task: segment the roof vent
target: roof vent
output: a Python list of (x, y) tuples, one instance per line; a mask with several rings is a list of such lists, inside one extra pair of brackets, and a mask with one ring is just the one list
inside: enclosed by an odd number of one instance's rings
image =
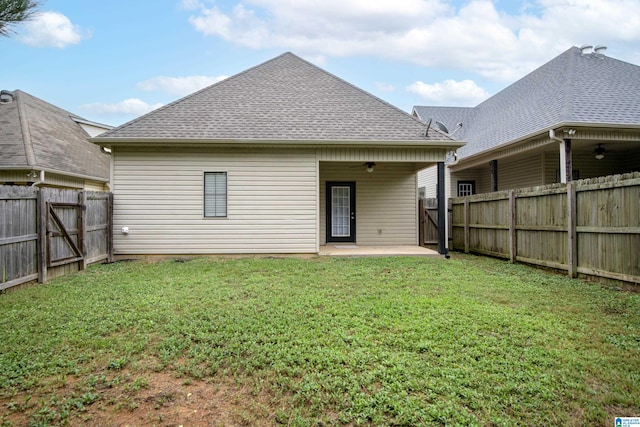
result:
[(584, 55), (592, 53), (591, 49), (594, 48), (592, 47), (594, 46), (585, 44), (585, 45), (580, 46), (581, 54)]
[(604, 56), (604, 52), (607, 48), (606, 46), (602, 45), (598, 45), (594, 47), (594, 52), (592, 53), (596, 56), (600, 57)]
[(14, 93), (8, 90), (1, 90), (0, 93), (0, 103), (9, 103), (13, 101), (14, 99)]

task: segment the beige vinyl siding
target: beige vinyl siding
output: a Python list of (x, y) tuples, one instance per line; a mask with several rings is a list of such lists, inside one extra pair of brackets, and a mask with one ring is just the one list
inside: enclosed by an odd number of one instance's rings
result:
[[(317, 189), (315, 152), (311, 150), (211, 149), (183, 149), (176, 151), (168, 149), (138, 150), (118, 148), (114, 153), (114, 245), (116, 254), (204, 254), (227, 253), (315, 253), (317, 249)], [(228, 210), (226, 218), (205, 218), (203, 210), (203, 188), (204, 172), (227, 172), (228, 184)], [(129, 227), (129, 235), (121, 234), (122, 227)]]
[(108, 191), (105, 183), (94, 181), (85, 181), (84, 189), (88, 191)]
[(437, 194), (437, 166), (432, 166), (418, 172), (418, 188), (425, 187), (425, 198), (435, 198)]
[[(537, 153), (524, 156), (520, 156), (516, 158), (507, 158), (498, 160), (498, 191), (542, 185), (544, 182), (542, 162), (542, 153)], [(488, 171), (489, 177), (489, 188), (491, 185), (491, 171), (490, 167)], [(491, 191), (491, 187), (487, 190)]]
[(354, 181), (356, 185), (356, 243), (360, 245), (417, 245), (417, 182), (412, 163), (379, 163), (371, 174), (367, 172), (360, 162), (320, 162), (320, 241), (323, 246), (326, 242), (326, 181)]
[[(418, 172), (418, 188), (425, 187), (426, 194), (426, 198), (437, 198), (437, 166), (432, 166)], [(445, 164), (445, 199), (456, 196), (456, 193), (452, 193), (451, 176), (450, 170)]]
[(451, 197), (457, 197), (458, 193), (458, 181), (475, 181), (475, 186), (476, 194), (491, 192), (491, 171), (488, 164), (483, 166), (451, 173), (450, 180), (450, 185)]
[(32, 179), (28, 178), (28, 174), (32, 171), (28, 170), (6, 170), (4, 171), (0, 171), (0, 184), (9, 182), (19, 184), (24, 184), (28, 181), (32, 181)]

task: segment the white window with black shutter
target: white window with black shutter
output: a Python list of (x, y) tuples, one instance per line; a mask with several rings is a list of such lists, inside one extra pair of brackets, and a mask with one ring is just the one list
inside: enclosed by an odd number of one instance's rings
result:
[(204, 217), (227, 217), (227, 172), (204, 172)]

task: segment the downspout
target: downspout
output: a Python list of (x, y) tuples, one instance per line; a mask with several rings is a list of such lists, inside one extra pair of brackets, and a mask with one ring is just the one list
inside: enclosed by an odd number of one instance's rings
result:
[[(566, 183), (572, 180), (572, 166), (571, 139), (569, 138), (562, 139), (556, 136), (555, 131), (556, 130), (550, 129), (549, 134), (550, 139), (560, 142), (561, 149), (560, 150), (560, 167), (561, 183)], [(575, 130), (571, 129), (564, 131), (571, 136), (575, 135)]]
[(556, 136), (554, 128), (549, 130), (549, 135), (550, 139), (554, 140), (558, 142), (562, 142), (564, 141), (560, 138)]
[(45, 172), (44, 170), (40, 170), (39, 175), (39, 180), (32, 183), (31, 186), (32, 187), (38, 186), (44, 183), (45, 179)]

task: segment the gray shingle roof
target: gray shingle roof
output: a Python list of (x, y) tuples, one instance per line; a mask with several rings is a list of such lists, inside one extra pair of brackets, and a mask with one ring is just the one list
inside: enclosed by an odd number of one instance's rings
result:
[(425, 138), (426, 126), (410, 115), (366, 92), (290, 53), (285, 53), (273, 59), (206, 88), (105, 133), (93, 141), (103, 138), (139, 138), (201, 140), (329, 141), (452, 141), (447, 135), (432, 129)]
[(88, 135), (73, 118), (84, 119), (20, 90), (14, 90), (11, 102), (0, 102), (0, 167), (20, 167), (58, 171), (106, 181), (109, 177), (109, 156), (101, 151), (99, 147), (87, 141)]
[(459, 158), (467, 157), (489, 149), (550, 128), (563, 123), (606, 124), (640, 124), (640, 66), (628, 63), (602, 55), (584, 54), (578, 47), (573, 47), (475, 107), (471, 108), (437, 107), (415, 106), (414, 110), (421, 120), (426, 121), (430, 118), (441, 121), (452, 131), (458, 122), (463, 122), (463, 126), (454, 136), (467, 141), (467, 145), (458, 150)]

